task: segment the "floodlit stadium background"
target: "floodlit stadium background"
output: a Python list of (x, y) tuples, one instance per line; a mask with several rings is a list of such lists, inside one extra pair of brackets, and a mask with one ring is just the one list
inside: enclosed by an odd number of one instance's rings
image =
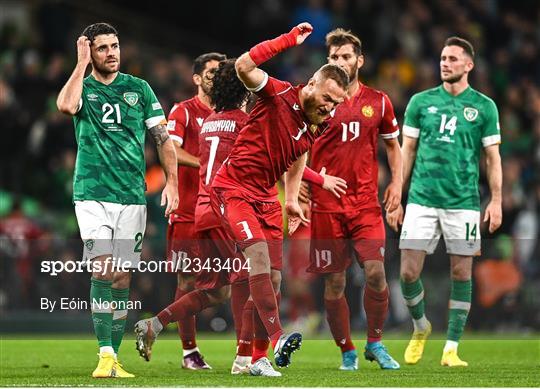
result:
[[(415, 92), (438, 85), (439, 54), (446, 37), (457, 34), (472, 41), (477, 53), (476, 66), (470, 77), (471, 86), (493, 98), (498, 106), (502, 131), (503, 183), (503, 225), (493, 236), (483, 230), (483, 255), (475, 263), (475, 295), (468, 329), (505, 331), (540, 330), (540, 48), (540, 6), (535, 0), (515, 2), (490, 0), (434, 1), (317, 0), (298, 2), (279, 0), (170, 3), (157, 0), (138, 5), (130, 1), (80, 1), (0, 1), (0, 120), (1, 126), (0, 225), (13, 216), (14, 206), (18, 201), (39, 245), (2, 237), (0, 243), (0, 331), (92, 331), (88, 311), (47, 313), (39, 310), (40, 297), (88, 299), (89, 274), (64, 274), (54, 277), (39, 272), (42, 259), (78, 259), (82, 248), (71, 200), (71, 183), (76, 151), (72, 120), (56, 111), (55, 98), (76, 63), (75, 40), (86, 25), (107, 20), (119, 30), (121, 47), (121, 71), (147, 79), (168, 114), (173, 103), (191, 97), (195, 91), (191, 81), (191, 60), (203, 52), (220, 51), (234, 58), (259, 41), (279, 34), (302, 21), (309, 21), (316, 30), (304, 44), (263, 65), (273, 75), (292, 82), (304, 82), (326, 59), (323, 36), (334, 27), (350, 28), (362, 39), (366, 62), (359, 75), (362, 81), (386, 92), (392, 100), (400, 126), (407, 101)], [(163, 180), (152, 141), (147, 146), (148, 220), (143, 257), (160, 259), (165, 253), (165, 220), (159, 207), (159, 195)], [(439, 331), (446, 327), (446, 311), (449, 292), (449, 263), (442, 244), (436, 254), (427, 259), (423, 277), (427, 299), (427, 314)], [(130, 321), (165, 307), (173, 299), (176, 280), (174, 274), (135, 274), (130, 298), (142, 301), (142, 311), (130, 312)], [(387, 330), (410, 330), (411, 324), (399, 290), (399, 255), (395, 233), (388, 230), (386, 269), (392, 295)], [(311, 286), (321, 321), (313, 314), (305, 321), (289, 298), (291, 281), (285, 261), (281, 312), (286, 323), (299, 316), (296, 324), (309, 331), (326, 333), (322, 299), (322, 283), (316, 280)], [(361, 295), (363, 274), (357, 265), (350, 270), (347, 289), (353, 330), (365, 331)], [(200, 314), (198, 329), (218, 332), (232, 330), (232, 319), (227, 305)], [(383, 188), (389, 177), (382, 148), (380, 155), (380, 183)], [(484, 206), (489, 187), (483, 174), (480, 187)], [(517, 276), (517, 282), (508, 286), (503, 276)], [(479, 284), (489, 289), (478, 290)]]

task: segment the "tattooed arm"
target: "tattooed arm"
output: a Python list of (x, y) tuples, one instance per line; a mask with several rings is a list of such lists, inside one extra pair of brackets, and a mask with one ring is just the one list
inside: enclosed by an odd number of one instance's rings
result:
[(169, 216), (178, 206), (179, 201), (178, 188), (177, 165), (177, 158), (173, 143), (164, 124), (159, 124), (149, 129), (150, 134), (154, 140), (158, 153), (159, 158), (161, 165), (165, 172), (166, 178), (166, 185), (162, 193), (161, 202), (161, 206), (166, 206), (165, 217)]

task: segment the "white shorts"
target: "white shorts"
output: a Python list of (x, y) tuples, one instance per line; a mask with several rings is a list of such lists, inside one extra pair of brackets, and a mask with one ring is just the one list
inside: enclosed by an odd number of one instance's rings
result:
[(424, 251), (428, 254), (432, 254), (435, 250), (442, 232), (444, 238), (448, 254), (468, 256), (475, 256), (480, 255), (481, 246), (480, 227), (480, 212), (473, 210), (466, 210), (444, 209), (428, 207), (416, 204), (408, 204), (406, 210), (400, 238), (399, 249), (407, 249)]
[(75, 211), (82, 239), (84, 243), (84, 249), (83, 262), (87, 261), (103, 255), (111, 255), (119, 263), (130, 261), (123, 266), (130, 268), (136, 268), (140, 260), (142, 249), (142, 245), (146, 224), (146, 205), (126, 205), (107, 202), (85, 200), (87, 201), (75, 201)]

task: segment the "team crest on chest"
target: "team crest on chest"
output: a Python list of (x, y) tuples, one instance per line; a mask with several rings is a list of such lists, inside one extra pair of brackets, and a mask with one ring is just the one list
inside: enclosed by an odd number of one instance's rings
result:
[(362, 107), (362, 113), (365, 117), (370, 118), (373, 116), (374, 112), (373, 108), (369, 105), (367, 105)]
[(466, 120), (471, 122), (475, 120), (477, 118), (478, 114), (478, 110), (474, 108), (469, 107), (465, 107), (467, 108), (464, 108), (464, 116)]
[(137, 93), (133, 92), (125, 92), (123, 95), (124, 100), (131, 106), (133, 106), (137, 104), (139, 98)]

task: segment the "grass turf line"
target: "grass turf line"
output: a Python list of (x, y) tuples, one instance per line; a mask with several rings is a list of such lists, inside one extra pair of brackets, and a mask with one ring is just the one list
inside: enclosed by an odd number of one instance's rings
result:
[(407, 340), (386, 340), (385, 344), (391, 354), (403, 367), (397, 371), (382, 371), (374, 362), (370, 363), (362, 358), (363, 342), (355, 342), (359, 350), (359, 370), (355, 372), (342, 372), (337, 370), (341, 361), (339, 349), (329, 340), (308, 340), (303, 343), (302, 349), (293, 355), (293, 362), (290, 368), (282, 369), (283, 377), (275, 378), (240, 376), (231, 376), (230, 371), (236, 344), (233, 340), (200, 340), (199, 347), (214, 370), (196, 372), (180, 369), (180, 342), (172, 337), (160, 338), (155, 345), (151, 362), (144, 362), (134, 349), (134, 339), (130, 337), (124, 340), (120, 352), (120, 359), (126, 370), (136, 375), (134, 379), (93, 379), (90, 375), (97, 364), (96, 341), (75, 339), (0, 339), (0, 386), (173, 386), (177, 387), (210, 386), (323, 386), (327, 387), (338, 386), (384, 386), (419, 387), (423, 386), (532, 387), (540, 385), (540, 341), (536, 337), (520, 340), (476, 340), (470, 335), (460, 344), (460, 356), (470, 364), (467, 368), (449, 368), (439, 366), (444, 340), (428, 341), (423, 359), (415, 366), (404, 365), (403, 354)]

